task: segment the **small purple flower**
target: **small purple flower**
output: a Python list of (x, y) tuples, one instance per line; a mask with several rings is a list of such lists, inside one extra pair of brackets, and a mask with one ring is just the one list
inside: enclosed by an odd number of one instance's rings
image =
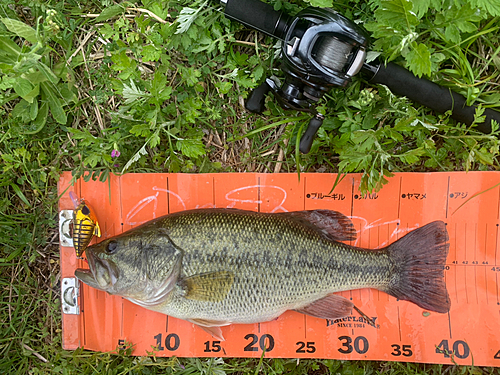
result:
[(120, 152), (117, 150), (113, 149), (111, 153), (111, 157), (114, 158), (116, 158), (120, 156)]
[(184, 367), (180, 362), (179, 365), (182, 369), (185, 369), (185, 365)]

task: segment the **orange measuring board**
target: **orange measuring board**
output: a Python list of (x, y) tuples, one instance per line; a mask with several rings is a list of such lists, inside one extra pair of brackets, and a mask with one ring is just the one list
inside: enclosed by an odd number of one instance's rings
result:
[[(119, 297), (79, 284), (76, 311), (68, 313), (73, 307), (68, 305), (63, 308), (63, 348), (70, 349), (81, 347), (96, 351), (110, 351), (126, 344), (133, 344), (133, 355), (146, 355), (154, 350), (157, 356), (206, 357), (260, 357), (264, 349), (267, 357), (354, 359), (494, 366), (500, 365), (500, 173), (495, 172), (398, 173), (378, 193), (363, 195), (359, 193), (360, 174), (347, 175), (332, 192), (335, 174), (301, 174), (299, 181), (296, 174), (128, 174), (120, 177), (112, 176), (109, 183), (77, 181), (71, 186), (71, 173), (64, 173), (59, 182), (61, 215), (74, 207), (68, 194), (71, 190), (94, 206), (102, 234), (101, 240), (121, 233), (142, 223), (166, 214), (188, 209), (212, 207), (230, 207), (265, 212), (328, 209), (339, 211), (351, 218), (359, 234), (353, 245), (370, 248), (378, 248), (395, 241), (409, 231), (435, 220), (442, 220), (447, 224), (450, 246), (445, 272), (446, 281), (451, 300), (451, 311), (446, 314), (428, 312), (411, 303), (398, 300), (382, 292), (370, 289), (363, 289), (339, 293), (351, 300), (375, 321), (375, 327), (369, 325), (356, 313), (343, 319), (331, 320), (320, 319), (289, 311), (274, 321), (247, 325), (232, 325), (221, 328), (226, 341), (219, 341), (191, 323), (147, 310)], [(64, 283), (71, 283), (76, 268), (87, 268), (85, 261), (78, 259), (61, 228), (61, 270)]]

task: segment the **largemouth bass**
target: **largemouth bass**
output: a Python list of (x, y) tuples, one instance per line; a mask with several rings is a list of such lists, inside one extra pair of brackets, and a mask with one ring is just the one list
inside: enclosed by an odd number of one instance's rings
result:
[(348, 299), (331, 293), (361, 288), (375, 288), (402, 300), (408, 300), (427, 310), (443, 313), (449, 312), (450, 302), (444, 280), (444, 266), (448, 252), (448, 235), (443, 221), (432, 222), (411, 232), (385, 248), (372, 250), (355, 247), (341, 242), (355, 239), (356, 231), (350, 219), (341, 213), (327, 210), (302, 211), (283, 213), (261, 213), (231, 209), (198, 209), (166, 215), (87, 248), (89, 270), (79, 269), (75, 272), (76, 277), (90, 286), (127, 299), (143, 307), (195, 323), (216, 337), (223, 339), (220, 327), (235, 323), (253, 323), (273, 320), (289, 309), (320, 318), (335, 319), (350, 315), (354, 305)]

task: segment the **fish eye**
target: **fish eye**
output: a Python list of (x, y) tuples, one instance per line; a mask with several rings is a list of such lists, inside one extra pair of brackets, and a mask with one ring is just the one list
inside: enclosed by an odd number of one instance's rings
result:
[(106, 252), (109, 254), (114, 254), (116, 252), (117, 246), (117, 242), (115, 241), (110, 241), (106, 246)]

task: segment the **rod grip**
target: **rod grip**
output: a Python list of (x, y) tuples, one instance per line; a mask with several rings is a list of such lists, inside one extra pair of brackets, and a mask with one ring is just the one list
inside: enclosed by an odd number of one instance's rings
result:
[[(471, 125), (474, 119), (474, 115), (476, 106), (466, 106), (466, 99), (461, 95), (424, 78), (418, 78), (409, 71), (398, 65), (390, 62), (386, 65), (380, 64), (377, 71), (369, 82), (384, 84), (395, 94), (408, 97), (411, 100), (441, 113), (452, 110), (452, 118), (464, 124)], [(496, 120), (500, 125), (500, 113), (491, 109), (486, 108), (483, 114), (486, 118), (484, 123), (477, 124), (476, 129), (485, 133), (491, 132), (491, 120)]]
[(280, 39), (284, 39), (287, 23), (289, 16), (279, 11), (275, 11), (273, 6), (262, 2), (258, 0), (227, 0), (224, 12), (226, 16), (251, 28), (256, 29), (269, 35)]

